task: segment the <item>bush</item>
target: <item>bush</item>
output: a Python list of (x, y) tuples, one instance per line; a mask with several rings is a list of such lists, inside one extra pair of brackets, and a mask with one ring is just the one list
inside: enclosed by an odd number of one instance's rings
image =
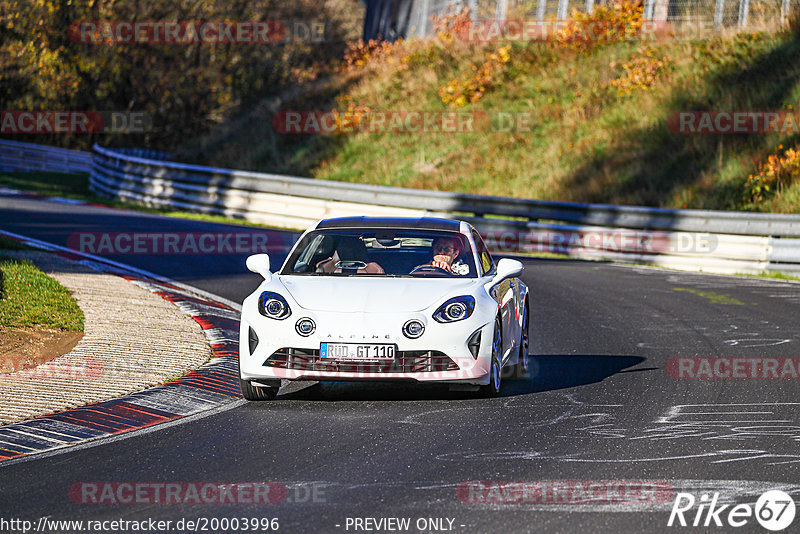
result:
[(760, 164), (757, 172), (749, 175), (745, 183), (745, 200), (753, 204), (757, 204), (763, 201), (769, 195), (783, 192), (784, 188), (788, 186), (800, 177), (800, 146), (783, 151), (783, 145), (778, 145), (772, 155), (768, 156), (767, 161)]
[[(666, 55), (660, 58), (656, 57), (655, 52), (649, 48), (644, 48), (638, 55), (620, 65), (623, 71), (621, 76), (608, 82), (608, 86), (615, 88), (619, 95), (627, 95), (637, 89), (647, 89), (655, 84), (664, 72), (668, 70), (672, 62), (671, 58)], [(618, 66), (616, 62), (613, 62), (609, 65), (612, 69)]]
[(472, 73), (465, 78), (452, 80), (445, 85), (439, 88), (438, 92), (443, 103), (448, 104), (452, 107), (460, 107), (478, 100), (496, 83), (511, 60), (510, 45), (500, 47), (496, 52), (489, 52), (485, 53), (486, 60), (482, 65), (472, 65)]
[(616, 42), (630, 41), (638, 37), (641, 30), (643, 19), (643, 0), (611, 0), (606, 4), (596, 5), (591, 14), (573, 9), (568, 20), (568, 24), (557, 32), (557, 42), (582, 51), (587, 52), (600, 45)]

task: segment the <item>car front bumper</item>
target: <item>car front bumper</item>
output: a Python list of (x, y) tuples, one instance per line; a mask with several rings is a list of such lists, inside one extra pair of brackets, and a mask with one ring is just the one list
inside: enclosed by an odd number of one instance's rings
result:
[[(309, 337), (300, 336), (293, 328), (298, 316), (281, 322), (258, 315), (243, 313), (240, 329), (240, 377), (257, 382), (277, 379), (331, 381), (385, 380), (396, 381), (441, 382), (486, 385), (489, 379), (493, 322), (477, 314), (456, 323), (440, 324), (420, 314), (396, 313), (371, 314), (331, 313), (311, 317), (317, 325), (317, 331)], [(323, 342), (346, 343), (385, 343), (397, 345), (397, 353), (393, 360), (340, 360), (320, 357), (320, 346)], [(426, 330), (419, 339), (408, 339), (401, 334), (402, 325), (411, 318), (421, 319), (426, 325)], [(480, 330), (480, 344), (475, 356), (468, 345), (469, 340)], [(258, 338), (252, 351), (251, 334)]]

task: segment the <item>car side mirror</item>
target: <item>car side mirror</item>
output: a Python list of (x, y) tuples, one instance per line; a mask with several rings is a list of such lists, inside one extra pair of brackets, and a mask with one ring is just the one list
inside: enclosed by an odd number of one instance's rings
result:
[(257, 274), (260, 274), (265, 280), (270, 281), (272, 277), (272, 273), (270, 271), (270, 264), (269, 255), (261, 253), (249, 256), (246, 260), (246, 265), (249, 270)]
[(519, 276), (522, 272), (524, 268), (523, 264), (520, 261), (506, 258), (503, 258), (498, 261), (496, 269), (496, 273), (492, 280), (492, 284), (498, 283), (508, 278)]

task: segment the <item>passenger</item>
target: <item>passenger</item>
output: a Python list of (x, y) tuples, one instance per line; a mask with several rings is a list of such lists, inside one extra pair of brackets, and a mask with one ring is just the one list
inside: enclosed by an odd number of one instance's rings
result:
[(358, 237), (352, 236), (340, 236), (337, 241), (336, 249), (332, 257), (321, 261), (317, 264), (316, 272), (321, 273), (339, 273), (343, 272), (343, 268), (347, 271), (355, 270), (358, 274), (385, 274), (383, 269), (377, 262), (368, 262), (368, 255), (366, 246), (362, 240)]

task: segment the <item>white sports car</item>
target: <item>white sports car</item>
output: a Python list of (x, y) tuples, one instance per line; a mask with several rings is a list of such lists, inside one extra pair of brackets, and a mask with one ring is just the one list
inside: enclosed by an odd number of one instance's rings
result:
[(249, 400), (270, 400), (276, 396), (282, 379), (323, 381), (398, 380), (441, 382), (476, 387), (488, 396), (498, 395), (504, 365), (528, 371), (528, 287), (518, 278), (524, 268), (518, 260), (501, 259), (496, 265), (478, 232), (466, 222), (434, 218), (382, 218), (350, 217), (323, 220), (311, 226), (297, 241), (279, 272), (271, 273), (268, 254), (249, 256), (246, 267), (265, 278), (257, 290), (244, 300), (241, 314), (239, 370), (242, 395)]

